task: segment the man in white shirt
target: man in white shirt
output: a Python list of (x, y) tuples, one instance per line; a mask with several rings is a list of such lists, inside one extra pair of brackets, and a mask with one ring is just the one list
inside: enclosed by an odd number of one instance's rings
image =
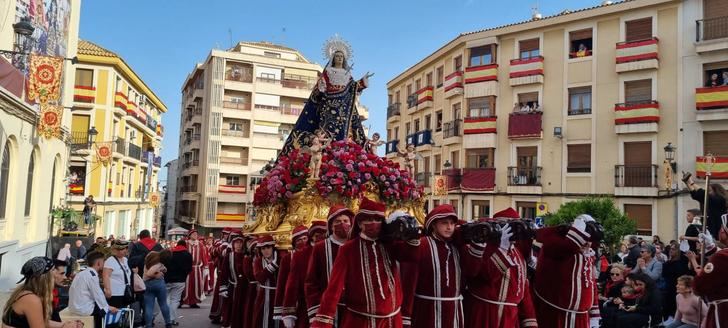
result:
[(101, 328), (102, 319), (107, 312), (116, 313), (119, 309), (108, 305), (103, 291), (100, 286), (99, 276), (104, 264), (104, 255), (99, 252), (91, 252), (86, 257), (88, 268), (76, 274), (69, 290), (69, 300), (68, 309), (73, 315), (88, 316), (93, 315), (96, 328)]

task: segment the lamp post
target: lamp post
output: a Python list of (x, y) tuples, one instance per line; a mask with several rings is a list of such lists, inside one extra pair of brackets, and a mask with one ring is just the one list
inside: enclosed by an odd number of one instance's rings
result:
[(665, 154), (665, 159), (669, 162), (673, 172), (675, 172), (677, 167), (677, 163), (675, 161), (675, 152), (677, 147), (673, 146), (670, 141), (664, 148)]
[(98, 132), (95, 128), (95, 126), (93, 126), (89, 129), (88, 134), (88, 146), (89, 148), (93, 145), (96, 138), (98, 134)]

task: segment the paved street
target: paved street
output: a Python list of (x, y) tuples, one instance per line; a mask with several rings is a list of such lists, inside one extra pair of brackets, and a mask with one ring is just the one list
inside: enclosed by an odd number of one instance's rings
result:
[[(208, 317), (210, 309), (210, 305), (212, 301), (212, 297), (209, 297), (201, 304), (199, 309), (191, 309), (186, 306), (181, 309), (178, 309), (178, 313), (181, 317), (177, 320), (181, 323), (178, 327), (193, 327), (197, 328), (220, 327), (219, 325), (215, 325), (211, 323)], [(155, 321), (155, 328), (164, 328), (163, 320), (159, 314)]]

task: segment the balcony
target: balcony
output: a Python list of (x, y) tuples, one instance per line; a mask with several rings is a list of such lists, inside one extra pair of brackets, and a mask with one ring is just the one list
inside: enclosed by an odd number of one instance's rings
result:
[(490, 96), (494, 96), (498, 94), (498, 83), (497, 79), (498, 71), (498, 64), (490, 64), (488, 65), (474, 66), (466, 68), (464, 80), (465, 86), (465, 97), (469, 98)]
[(432, 107), (434, 90), (432, 86), (428, 86), (421, 89), (416, 92), (417, 101), (416, 102), (415, 111)]
[(615, 195), (620, 196), (657, 196), (658, 191), (657, 178), (658, 165), (615, 165)]
[(508, 167), (508, 186), (541, 186), (541, 179), (542, 167)]
[(96, 88), (92, 86), (75, 85), (74, 90), (74, 102), (90, 103), (94, 103), (95, 101)]
[(447, 145), (456, 143), (460, 143), (462, 134), (462, 120), (458, 119), (443, 124), (443, 145)]
[(244, 213), (217, 213), (216, 216), (216, 221), (242, 221), (240, 222), (246, 221), (246, 214)]
[(431, 135), (431, 130), (423, 130), (407, 136), (407, 145), (411, 144), (417, 147), (420, 146), (430, 145), (432, 144)]
[(708, 87), (696, 88), (695, 95), (696, 98), (697, 120), (700, 121), (728, 120), (728, 86), (718, 86), (716, 87)]
[(235, 130), (223, 129), (221, 134), (223, 135), (221, 136), (239, 137), (242, 138), (248, 138), (248, 133), (245, 131)]
[(246, 186), (234, 185), (219, 185), (218, 188), (218, 192), (222, 193), (239, 194), (245, 194), (246, 192)]
[(72, 152), (84, 149), (88, 149), (90, 145), (89, 140), (88, 131), (72, 131), (71, 134), (71, 150)]
[(128, 100), (126, 95), (124, 93), (120, 92), (116, 92), (114, 98), (114, 103), (115, 107), (119, 108), (125, 111), (126, 111), (127, 107)]
[(157, 167), (161, 167), (162, 161), (162, 160), (161, 156), (158, 156), (154, 158), (154, 160), (153, 165)]
[(303, 109), (303, 105), (282, 104), (280, 108), (281, 114), (286, 115), (296, 116), (297, 117), (302, 113)]
[(441, 174), (447, 177), (447, 187), (449, 191), (460, 189), (461, 182), (462, 178), (461, 169), (457, 168), (451, 169), (443, 169)]
[(296, 89), (309, 90), (313, 89), (316, 80), (305, 76), (285, 75), (283, 80), (281, 80), (281, 83), (284, 88), (291, 88)]
[(144, 151), (143, 150), (141, 160), (142, 158), (143, 163), (150, 163), (153, 165), (155, 159), (155, 155), (154, 152), (150, 151)]
[(703, 53), (713, 51), (719, 51), (728, 49), (728, 16), (699, 20), (696, 21), (696, 52)]
[(246, 102), (245, 102), (223, 101), (223, 107), (229, 109), (243, 110), (247, 110), (247, 111), (251, 110), (251, 103), (247, 102)]
[(483, 116), (481, 117), (466, 117), (463, 122), (463, 147), (467, 149), (470, 148), (496, 148), (496, 135), (497, 131), (496, 126), (497, 120), (497, 116)]
[(253, 79), (253, 72), (252, 68), (250, 69), (245, 69), (241, 71), (232, 71), (225, 76), (225, 80), (239, 82), (248, 83), (252, 83)]
[(193, 184), (189, 185), (184, 185), (181, 187), (181, 191), (184, 192), (197, 192), (197, 186), (196, 184)]
[(280, 79), (261, 77), (256, 77), (256, 82), (281, 85), (281, 81)]
[(658, 124), (656, 124), (660, 121), (659, 102), (650, 99), (649, 101), (615, 104), (615, 131), (617, 134), (630, 133), (634, 133), (657, 132)]
[(463, 85), (463, 71), (455, 71), (445, 77), (444, 86), (444, 97), (449, 98), (453, 97), (457, 95), (463, 94), (464, 90)]
[(386, 155), (395, 154), (397, 153), (398, 149), (399, 140), (395, 140), (391, 140), (390, 141), (386, 143), (385, 149), (386, 151)]
[(130, 143), (128, 145), (127, 157), (130, 157), (136, 160), (137, 160), (141, 161), (142, 159), (141, 154), (142, 156), (142, 152), (140, 147), (134, 144)]
[(616, 44), (616, 72), (620, 73), (639, 70), (650, 69), (657, 69), (659, 66), (658, 39), (654, 37), (649, 39), (629, 42), (621, 42)]
[(509, 118), (508, 137), (511, 139), (537, 139), (542, 138), (542, 120), (543, 112), (532, 112), (522, 113), (518, 112), (509, 114)]
[(431, 183), (430, 182), (432, 174), (431, 172), (419, 172), (415, 174), (415, 180), (417, 185), (426, 187), (430, 187)]
[(544, 67), (543, 62), (545, 57), (539, 56), (526, 59), (514, 59), (510, 61), (509, 81), (511, 86), (524, 85), (538, 83), (543, 83)]
[(164, 126), (160, 123), (159, 122), (156, 128), (156, 132), (158, 136), (163, 137), (164, 133)]
[[(711, 179), (728, 179), (728, 156), (715, 156), (714, 159), (713, 165), (711, 168)], [(696, 159), (696, 177), (703, 179), (705, 178), (708, 165), (707, 165), (704, 157), (698, 156)]]
[(247, 165), (248, 161), (248, 158), (234, 157), (226, 157), (222, 156), (219, 158), (221, 164), (232, 164), (243, 165)]
[(401, 112), (400, 109), (401, 104), (399, 103), (392, 103), (394, 104), (389, 104), (387, 108), (387, 118), (389, 122), (394, 122), (399, 120)]
[(124, 155), (126, 154), (126, 143), (125, 139), (121, 138), (117, 138), (115, 141), (115, 147), (114, 152)]
[(462, 168), (462, 178), (460, 184), (460, 188), (464, 191), (491, 191), (495, 190), (495, 178), (496, 168)]

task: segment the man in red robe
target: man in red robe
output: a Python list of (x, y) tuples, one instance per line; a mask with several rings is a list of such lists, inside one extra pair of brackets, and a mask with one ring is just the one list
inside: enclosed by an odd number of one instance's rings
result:
[(198, 234), (196, 230), (192, 229), (188, 232), (188, 238), (187, 247), (192, 256), (193, 262), (192, 270), (188, 276), (186, 281), (185, 292), (185, 297), (182, 304), (188, 305), (192, 308), (199, 308), (198, 303), (201, 303), (205, 296), (204, 294), (204, 290), (206, 267), (208, 260), (208, 255), (204, 244), (198, 240)]
[[(460, 248), (453, 242), (455, 235), (458, 218), (451, 204), (444, 204), (436, 207), (427, 215), (424, 229), (426, 235), (420, 239), (419, 255), (416, 262), (408, 264), (405, 284), (410, 281), (414, 282), (414, 288), (410, 288), (410, 295), (405, 294), (405, 303), (412, 297), (411, 314), (411, 327), (417, 327), (460, 328), (464, 327), (464, 321), (462, 299), (462, 272), (474, 270), (478, 267), (483, 250), (482, 245), (464, 245)], [(394, 212), (390, 217), (408, 214), (401, 212)]]
[[(728, 285), (726, 285), (726, 281), (728, 274), (728, 247), (717, 252), (712, 256), (702, 270), (698, 270), (699, 272), (694, 281), (694, 285), (695, 293), (707, 300), (709, 307), (707, 315), (705, 319), (705, 328), (713, 328), (728, 327)], [(722, 215), (722, 227), (719, 232), (719, 239), (724, 245), (728, 245), (728, 219), (727, 215)]]
[(225, 248), (221, 250), (221, 260), (219, 264), (222, 269), (219, 279), (221, 280), (220, 294), (221, 304), (221, 323), (223, 327), (230, 327), (232, 317), (235, 311), (236, 312), (234, 308), (236, 303), (233, 298), (234, 287), (231, 283), (235, 277), (231, 276), (234, 274), (230, 264), (233, 259), (234, 254), (233, 241), (242, 237), (242, 231), (239, 229), (231, 228), (229, 231), (228, 242), (224, 243)]
[[(354, 213), (343, 205), (335, 205), (330, 208), (327, 220), (328, 231), (329, 237), (323, 241), (316, 243), (313, 248), (310, 260), (307, 266), (307, 271), (304, 289), (308, 311), (308, 320), (310, 323), (319, 308), (322, 296), (327, 287), (331, 275), (331, 271), (339, 249), (347, 240), (351, 231), (351, 221), (354, 217)], [(334, 318), (334, 326), (338, 328), (338, 314)], [(342, 314), (345, 308), (340, 305), (338, 311)]]
[(536, 308), (539, 326), (549, 328), (588, 328), (599, 327), (599, 314), (596, 282), (594, 276), (594, 268), (595, 254), (591, 246), (592, 242), (597, 242), (586, 231), (586, 222), (594, 220), (591, 216), (584, 214), (577, 217), (571, 226), (561, 226), (542, 228), (537, 231), (536, 240), (543, 244), (538, 258), (533, 290), (534, 294), (534, 304)]
[(514, 246), (513, 235), (507, 221), (520, 219), (518, 214), (512, 207), (495, 214), (492, 220), (503, 226), (500, 236), (488, 240), (482, 258), (474, 270), (463, 270), (468, 277), (467, 283), (468, 287), (466, 321), (467, 327), (537, 327), (535, 312), (532, 301), (529, 283), (527, 276), (527, 265), (520, 251)]
[(258, 287), (253, 314), (253, 327), (258, 328), (269, 328), (278, 327), (273, 318), (273, 311), (277, 277), (281, 256), (275, 248), (275, 240), (269, 235), (258, 238), (257, 247), (260, 253), (253, 263), (253, 271), (255, 278), (258, 282)]
[[(221, 323), (222, 307), (222, 303), (220, 295), (221, 282), (222, 258), (222, 250), (227, 247), (228, 239), (231, 229), (227, 227), (222, 230), (222, 235), (221, 239), (216, 240), (213, 246), (210, 256), (215, 265), (215, 271), (217, 278), (213, 290), (213, 299), (209, 317), (212, 323), (218, 324)], [(210, 274), (212, 275), (212, 269)]]
[(313, 248), (313, 244), (324, 239), (327, 231), (327, 224), (322, 221), (314, 221), (308, 231), (308, 241), (303, 247), (298, 247), (303, 239), (297, 239), (294, 243), (297, 247), (296, 251), (291, 254), (291, 260), (290, 273), (285, 284), (286, 288), (284, 294), (281, 313), (283, 322), (286, 328), (305, 328), (309, 327), (304, 287), (308, 265)]
[(257, 238), (250, 238), (247, 247), (248, 251), (244, 259), (244, 273), (249, 285), (246, 293), (242, 311), (244, 312), (244, 324), (241, 328), (254, 328), (253, 318), (254, 320), (254, 310), (255, 300), (257, 296), (258, 283), (253, 272), (253, 264), (255, 259), (258, 255), (257, 246)]
[(229, 314), (228, 325), (223, 325), (223, 327), (243, 327), (244, 323), (244, 311), (241, 311), (241, 305), (243, 304), (246, 293), (249, 286), (248, 281), (244, 274), (244, 256), (245, 239), (242, 235), (237, 235), (231, 241), (232, 247), (232, 251), (229, 256), (229, 262), (227, 267), (228, 275), (228, 299), (232, 300), (232, 310)]
[(376, 327), (381, 328), (402, 328), (401, 306), (403, 297), (397, 261), (415, 261), (420, 242), (419, 237), (412, 240), (383, 243), (379, 238), (385, 216), (385, 205), (363, 197), (360, 207), (359, 213), (355, 216), (351, 239), (340, 248), (332, 270), (328, 286), (322, 297), (319, 309), (310, 327), (332, 327), (340, 298), (346, 300), (346, 308), (341, 315), (340, 328)]
[(274, 315), (274, 320), (281, 320), (282, 318), (283, 302), (286, 290), (288, 289), (287, 283), (289, 274), (291, 269), (291, 263), (293, 254), (303, 250), (309, 242), (308, 229), (304, 226), (296, 226), (291, 232), (291, 243), (293, 247), (293, 250), (282, 255), (282, 257), (278, 271), (277, 277), (273, 317)]
[(206, 251), (208, 255), (208, 261), (206, 265), (208, 273), (205, 286), (205, 294), (208, 296), (214, 292), (214, 288), (216, 283), (216, 265), (215, 261), (212, 256), (213, 251), (214, 252), (216, 240), (212, 237), (205, 238)]

